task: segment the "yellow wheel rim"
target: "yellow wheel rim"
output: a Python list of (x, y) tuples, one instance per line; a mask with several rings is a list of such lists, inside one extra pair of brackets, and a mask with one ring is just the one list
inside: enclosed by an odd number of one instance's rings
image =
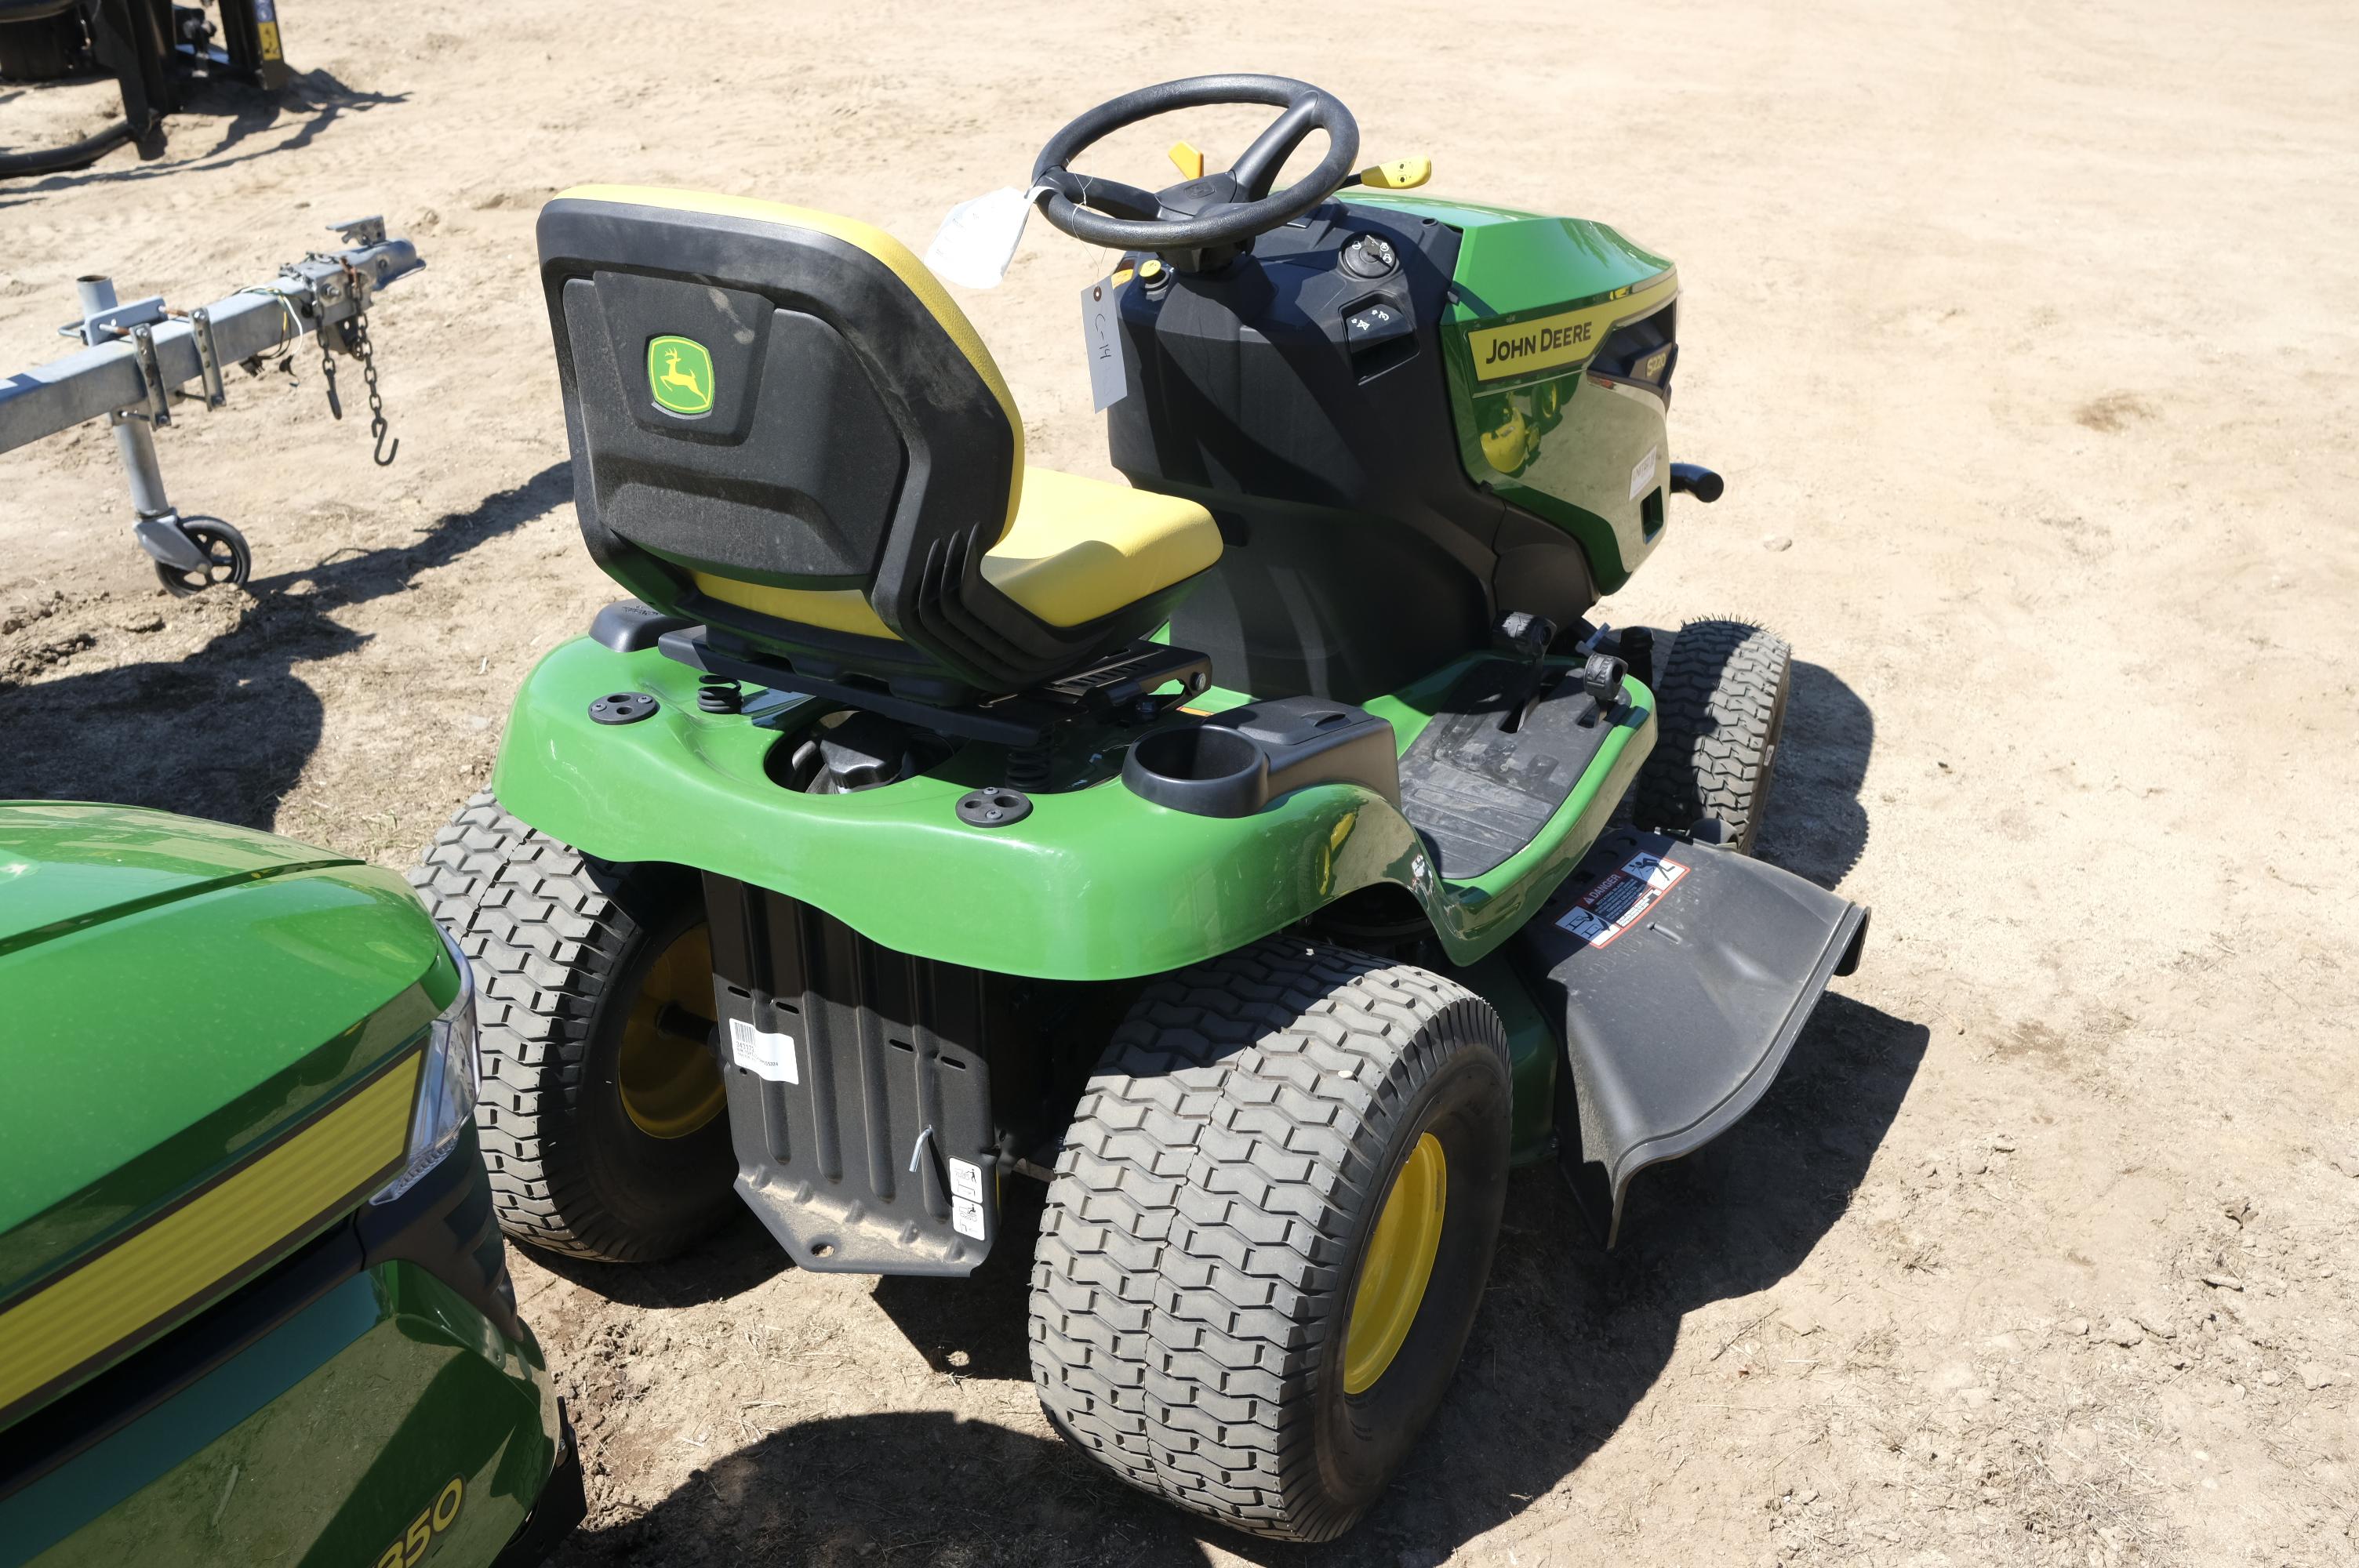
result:
[(1361, 1395), (1383, 1377), (1407, 1338), (1421, 1303), (1436, 1257), (1445, 1213), (1447, 1173), (1443, 1148), (1434, 1133), (1422, 1134), (1396, 1175), (1362, 1262), (1344, 1347), (1344, 1388), (1347, 1394)]
[(702, 1020), (712, 1011), (712, 984), (708, 927), (700, 925), (676, 940), (649, 968), (630, 1008), (620, 1047), (618, 1077), (622, 1106), (642, 1131), (659, 1139), (685, 1138), (704, 1127), (724, 1108), (726, 1090), (708, 1045), (678, 1031), (678, 1014), (668, 1030), (663, 1023), (667, 1006)]

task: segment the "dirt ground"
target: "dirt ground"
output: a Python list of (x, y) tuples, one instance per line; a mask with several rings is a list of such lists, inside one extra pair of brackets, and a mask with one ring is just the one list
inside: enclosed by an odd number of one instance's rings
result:
[[(1676, 450), (1731, 476), (1718, 507), (1684, 506), (1651, 566), (1603, 614), (1619, 623), (1738, 611), (1782, 629), (1803, 659), (1764, 855), (1875, 906), (1868, 962), (1831, 996), (1761, 1109), (1699, 1157), (1642, 1179), (1622, 1248), (1597, 1251), (1548, 1173), (1520, 1177), (1487, 1303), (1451, 1399), (1388, 1500), (1340, 1546), (1299, 1552), (1208, 1530), (1112, 1483), (1052, 1438), (1027, 1381), (1022, 1248), (966, 1285), (799, 1275), (749, 1223), (679, 1264), (619, 1271), (516, 1259), (519, 1285), (582, 1429), (592, 1512), (559, 1563), (1992, 1563), (2305, 1564), (2359, 1562), (2354, 1421), (2359, 1202), (2354, 757), (2359, 755), (2359, 35), (2340, 5), (1710, 5), (1469, 13), (1437, 6), (662, 5), (299, 3), (284, 6), (299, 91), (275, 110), (223, 91), (173, 122), (168, 157), (0, 187), (0, 367), (51, 358), (81, 272), (194, 306), (329, 240), (327, 221), (379, 211), (429, 259), (374, 315), (399, 461), (375, 469), (361, 423), (330, 425), (311, 362), (235, 387), (228, 412), (187, 414), (159, 442), (175, 500), (243, 526), (257, 553), (251, 588), (168, 600), (127, 535), (125, 494), (100, 426), (0, 459), (0, 794), (141, 801), (264, 827), (401, 865), (490, 770), (509, 696), (532, 662), (615, 593), (581, 551), (531, 232), (538, 204), (579, 179), (690, 184), (860, 213), (922, 248), (950, 204), (1022, 177), (1049, 131), (1114, 91), (1203, 70), (1259, 69), (1317, 80), (1355, 108), (1370, 157), (1430, 154), (1438, 191), (1604, 219), (1679, 260), (1685, 291)], [(1075, 294), (1107, 261), (1037, 223), (1006, 287), (962, 297), (1010, 377), (1040, 462), (1106, 474), (1076, 339)], [(110, 114), (104, 89), (0, 94), (0, 141), (20, 145)], [(1171, 134), (1234, 156), (1256, 118), (1215, 114), (1129, 136), (1097, 167), (1150, 183)]]

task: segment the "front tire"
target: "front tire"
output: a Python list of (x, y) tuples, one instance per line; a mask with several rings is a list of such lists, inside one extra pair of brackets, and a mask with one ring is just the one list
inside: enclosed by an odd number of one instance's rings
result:
[(1638, 827), (1684, 834), (1707, 818), (1716, 818), (1729, 828), (1728, 847), (1750, 855), (1756, 841), (1775, 773), (1790, 687), (1791, 650), (1783, 639), (1764, 628), (1729, 618), (1690, 621), (1676, 635), (1656, 681), (1658, 739), (1636, 780), (1633, 807)]
[(1343, 949), (1274, 938), (1153, 983), (1119, 1030), (1083, 1094), (1050, 1188), (1033, 1272), (1030, 1327), (1035, 1383), (1053, 1424), (1125, 1480), (1216, 1521), (1277, 1539), (1318, 1542), (1342, 1534), (1375, 1500), (1444, 1396), (1479, 1307), (1504, 1206), (1509, 1141), (1509, 1077), (1504, 1030), (1487, 1002), (1440, 975)]
[(501, 1227), (516, 1240), (553, 1251), (612, 1261), (648, 1261), (680, 1253), (733, 1212), (734, 1164), (717, 1061), (707, 1038), (713, 1005), (701, 890), (692, 872), (665, 865), (616, 865), (594, 860), (527, 827), (484, 792), (471, 798), (440, 833), (409, 879), (471, 960), (477, 984), (484, 1087), (475, 1116)]

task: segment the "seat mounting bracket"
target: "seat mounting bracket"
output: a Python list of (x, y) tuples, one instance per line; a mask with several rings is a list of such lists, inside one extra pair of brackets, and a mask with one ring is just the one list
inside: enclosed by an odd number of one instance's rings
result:
[(968, 706), (940, 707), (865, 685), (821, 678), (797, 671), (788, 661), (728, 639), (714, 643), (707, 627), (692, 626), (662, 633), (657, 643), (663, 654), (693, 669), (767, 688), (831, 699), (954, 738), (1023, 749), (1043, 746), (1060, 726), (1083, 720), (1134, 725), (1148, 723), (1205, 690), (1210, 682), (1210, 661), (1204, 654), (1144, 641), (1034, 690)]

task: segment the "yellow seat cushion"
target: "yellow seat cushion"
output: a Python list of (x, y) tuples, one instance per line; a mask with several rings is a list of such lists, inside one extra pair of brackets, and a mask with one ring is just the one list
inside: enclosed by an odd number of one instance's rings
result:
[[(1016, 514), (1004, 537), (983, 557), (983, 575), (999, 590), (1040, 621), (1060, 628), (1085, 624), (1159, 592), (1213, 565), (1222, 552), (1220, 534), (1210, 514), (1195, 502), (1027, 465)], [(781, 589), (698, 572), (697, 586), (713, 598), (780, 619), (834, 631), (889, 639), (895, 635), (857, 589), (817, 590)]]
[(1223, 548), (1218, 528), (1209, 512), (1195, 503), (1157, 492), (1028, 466), (1015, 518), (1006, 535), (984, 557), (983, 574), (994, 586), (1040, 621), (1067, 628), (1095, 621), (1170, 587), (1215, 564)]

